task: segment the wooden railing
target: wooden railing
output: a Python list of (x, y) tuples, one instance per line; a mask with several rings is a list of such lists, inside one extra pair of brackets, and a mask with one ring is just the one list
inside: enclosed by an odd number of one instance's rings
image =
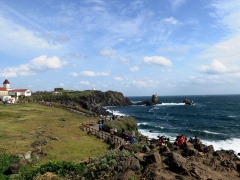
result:
[(113, 140), (114, 143), (117, 144), (118, 148), (119, 147), (123, 144), (124, 140), (120, 137), (113, 135), (107, 132), (101, 130), (100, 132), (98, 129), (93, 128), (87, 124), (82, 124), (82, 127), (81, 128), (86, 131), (89, 132), (90, 132), (100, 138), (105, 140), (106, 142), (109, 139)]

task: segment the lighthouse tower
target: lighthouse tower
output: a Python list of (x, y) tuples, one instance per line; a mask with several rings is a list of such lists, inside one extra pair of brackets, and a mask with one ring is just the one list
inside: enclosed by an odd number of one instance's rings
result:
[(8, 90), (10, 90), (10, 83), (6, 78), (5, 81), (3, 83), (3, 87), (7, 89)]

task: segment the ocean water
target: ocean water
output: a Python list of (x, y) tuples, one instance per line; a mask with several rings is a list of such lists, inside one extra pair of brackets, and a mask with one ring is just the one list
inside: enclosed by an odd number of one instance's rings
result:
[[(183, 134), (188, 138), (196, 136), (205, 144), (214, 146), (215, 150), (225, 149), (226, 150), (234, 150), (236, 154), (240, 152), (240, 95), (207, 95), (205, 96), (159, 96), (158, 99), (163, 104), (158, 104), (154, 106), (136, 106), (136, 105), (124, 107), (106, 107), (116, 115), (122, 115), (131, 116), (135, 118), (137, 122), (139, 131), (150, 138), (157, 138), (157, 136), (165, 136), (170, 138), (173, 142), (178, 134)], [(151, 100), (151, 97), (143, 96), (139, 97), (127, 97), (134, 103), (146, 100)], [(181, 102), (185, 99), (188, 99), (194, 101), (194, 105), (190, 106)]]

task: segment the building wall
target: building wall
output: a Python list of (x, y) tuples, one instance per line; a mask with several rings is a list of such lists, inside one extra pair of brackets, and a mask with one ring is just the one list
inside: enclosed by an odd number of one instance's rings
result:
[(31, 92), (32, 91), (28, 90), (26, 91), (25, 91), (24, 95), (27, 96), (31, 96)]
[(9, 89), (10, 89), (10, 84), (3, 84), (4, 88)]
[(0, 91), (0, 96), (3, 96), (8, 95), (8, 91)]

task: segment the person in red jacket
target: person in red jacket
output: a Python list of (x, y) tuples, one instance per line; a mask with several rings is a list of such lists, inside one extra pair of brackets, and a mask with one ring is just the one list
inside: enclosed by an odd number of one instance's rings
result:
[(177, 142), (178, 142), (178, 146), (182, 146), (186, 141), (186, 137), (184, 135), (180, 135), (182, 136), (178, 137)]

